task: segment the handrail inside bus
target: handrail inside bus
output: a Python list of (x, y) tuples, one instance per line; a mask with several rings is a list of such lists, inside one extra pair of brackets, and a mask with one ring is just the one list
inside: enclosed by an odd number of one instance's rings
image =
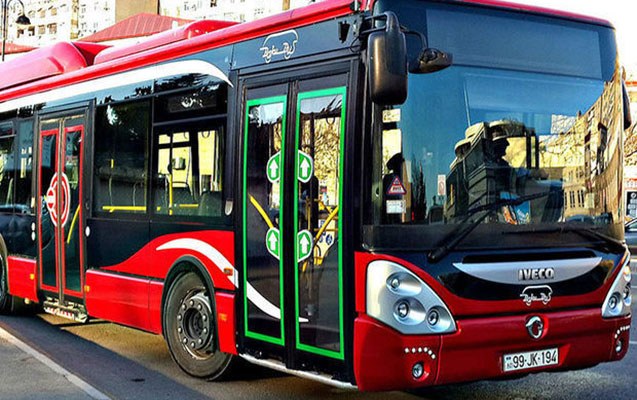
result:
[(266, 223), (270, 229), (272, 229), (276, 227), (274, 225), (265, 211), (258, 202), (252, 195), (249, 195), (250, 201), (251, 203), (259, 213)]
[[(339, 206), (336, 206), (328, 217), (325, 221), (315, 237), (313, 246), (312, 247), (312, 253), (317, 245), (318, 245), (320, 237), (324, 234), (327, 229), (328, 225), (333, 221), (338, 214)], [(309, 259), (304, 262), (304, 263), (301, 269), (303, 273), (307, 270)]]
[(78, 219), (79, 213), (81, 208), (82, 207), (78, 206), (74, 214), (67, 238), (67, 244), (70, 244), (71, 239), (73, 231)]

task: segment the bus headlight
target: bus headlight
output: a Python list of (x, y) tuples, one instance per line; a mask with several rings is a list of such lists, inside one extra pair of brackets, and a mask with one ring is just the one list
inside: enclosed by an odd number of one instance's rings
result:
[(626, 262), (621, 271), (615, 279), (607, 295), (602, 307), (602, 316), (605, 318), (611, 318), (625, 316), (630, 314), (632, 301), (631, 288), (631, 271), (628, 262)]
[(405, 334), (436, 334), (456, 332), (456, 324), (448, 308), (436, 293), (422, 280), (403, 266), (389, 261), (375, 261), (370, 263), (367, 270), (366, 293), (367, 314)]

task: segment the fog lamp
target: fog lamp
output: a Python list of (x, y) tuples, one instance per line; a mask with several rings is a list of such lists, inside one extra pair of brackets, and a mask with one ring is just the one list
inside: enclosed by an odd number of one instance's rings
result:
[(417, 362), (419, 363), (414, 364), (412, 368), (412, 375), (415, 380), (422, 378), (424, 374), (424, 366), (422, 362)]
[(616, 354), (620, 354), (623, 349), (623, 340), (621, 339), (617, 339), (615, 347), (615, 350)]

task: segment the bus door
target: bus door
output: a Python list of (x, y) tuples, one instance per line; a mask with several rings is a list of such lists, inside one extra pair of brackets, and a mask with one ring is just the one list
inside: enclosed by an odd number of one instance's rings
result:
[(340, 372), (344, 367), (343, 241), (340, 234), (343, 229), (343, 173), (347, 88), (347, 74), (266, 86), (251, 85), (251, 81), (244, 81), (245, 95), (243, 122), (242, 226), (240, 259), (242, 263), (244, 351), (249, 355), (283, 360), (288, 368), (299, 369), (318, 366)]
[(84, 215), (81, 205), (84, 194), (83, 181), (83, 170), (86, 122), (86, 115), (82, 113), (73, 115), (55, 118), (41, 117), (39, 125), (37, 169), (37, 198), (39, 203), (37, 207), (37, 226), (39, 286), (46, 295), (45, 307), (55, 305), (65, 309), (68, 301), (78, 304), (83, 303), (84, 241)]

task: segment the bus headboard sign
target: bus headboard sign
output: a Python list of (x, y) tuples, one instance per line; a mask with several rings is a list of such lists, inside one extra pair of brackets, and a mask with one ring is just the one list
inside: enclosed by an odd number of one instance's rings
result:
[(290, 59), (296, 50), (296, 46), (299, 40), (299, 36), (296, 30), (289, 30), (267, 36), (260, 49), (263, 52), (262, 57), (266, 63), (270, 63), (274, 57), (281, 56), (286, 60)]

